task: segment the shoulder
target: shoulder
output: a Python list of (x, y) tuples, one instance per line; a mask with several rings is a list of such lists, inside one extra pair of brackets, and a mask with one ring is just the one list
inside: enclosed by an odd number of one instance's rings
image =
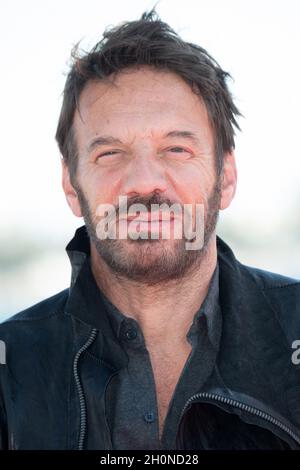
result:
[(300, 280), (298, 279), (244, 264), (237, 260), (231, 249), (223, 240), (217, 237), (218, 254), (223, 278), (231, 281), (225, 284), (234, 290), (236, 286), (242, 292), (242, 296), (250, 309), (254, 311), (268, 305), (268, 311), (272, 313), (272, 319), (275, 316), (281, 327), (289, 338), (300, 338), (300, 319), (299, 315), (300, 305)]
[(250, 276), (263, 291), (268, 291), (287, 288), (296, 292), (299, 291), (300, 293), (300, 280), (295, 278), (283, 275), (282, 274), (265, 270), (259, 268), (246, 265), (239, 262), (239, 267), (240, 265), (242, 271)]
[(247, 278), (251, 277), (255, 284), (263, 295), (273, 314), (279, 323), (281, 328), (284, 332), (290, 343), (296, 339), (300, 339), (300, 320), (299, 316), (300, 306), (300, 281), (297, 279), (276, 273), (245, 265), (239, 263), (242, 271)]
[(22, 329), (22, 326), (30, 325), (32, 327), (35, 323), (52, 318), (57, 316), (64, 311), (64, 307), (69, 295), (69, 289), (67, 288), (50, 297), (47, 298), (17, 313), (10, 317), (0, 324), (0, 334), (11, 330), (11, 329), (15, 330), (19, 325)]
[(58, 293), (37, 303), (30, 307), (12, 316), (0, 324), (0, 340), (2, 347), (2, 364), (9, 364), (9, 367), (1, 368), (1, 374), (12, 373), (16, 377), (30, 376), (32, 368), (39, 370), (49, 363), (50, 356), (54, 363), (63, 362), (63, 358), (68, 357), (67, 352), (72, 346), (72, 327), (70, 323), (70, 316), (65, 314), (65, 304), (68, 298), (68, 288)]
[(298, 279), (262, 269), (244, 264), (237, 259), (229, 246), (219, 237), (217, 237), (217, 242), (218, 256), (223, 268), (228, 273), (232, 272), (239, 273), (243, 279), (249, 281), (253, 281), (257, 287), (266, 291), (274, 289), (291, 288), (297, 292), (300, 288), (300, 279)]

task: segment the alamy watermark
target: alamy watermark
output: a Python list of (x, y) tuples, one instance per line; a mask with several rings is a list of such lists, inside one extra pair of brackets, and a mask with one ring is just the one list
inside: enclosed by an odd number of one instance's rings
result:
[(184, 204), (183, 207), (177, 202), (170, 206), (166, 203), (158, 204), (152, 204), (150, 213), (144, 204), (133, 204), (127, 208), (127, 196), (119, 196), (119, 206), (118, 217), (115, 206), (111, 204), (99, 204), (96, 211), (96, 216), (100, 219), (96, 227), (96, 234), (100, 240), (108, 239), (124, 239), (131, 238), (132, 240), (143, 239), (172, 239), (182, 239), (184, 236), (186, 250), (199, 250), (203, 247), (204, 241), (204, 204)]
[(6, 364), (6, 345), (4, 341), (2, 340), (0, 340), (0, 365)]
[(294, 365), (299, 365), (300, 363), (300, 340), (294, 340), (291, 347), (293, 348), (291, 349), (295, 349), (291, 357), (291, 360)]

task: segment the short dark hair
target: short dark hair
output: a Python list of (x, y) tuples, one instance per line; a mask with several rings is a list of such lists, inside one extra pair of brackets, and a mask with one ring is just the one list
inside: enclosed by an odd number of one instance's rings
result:
[(75, 177), (77, 165), (78, 155), (73, 126), (73, 122), (75, 111), (78, 107), (80, 95), (86, 83), (92, 80), (105, 80), (110, 76), (130, 67), (149, 66), (162, 70), (174, 72), (187, 82), (191, 87), (193, 91), (201, 96), (206, 106), (214, 134), (216, 159), (218, 174), (222, 171), (224, 153), (234, 150), (234, 126), (240, 130), (235, 117), (242, 115), (234, 103), (226, 82), (230, 74), (221, 69), (218, 63), (200, 46), (183, 41), (175, 31), (158, 17), (157, 12), (153, 9), (149, 12), (144, 12), (139, 20), (127, 22), (104, 31), (103, 37), (90, 51), (83, 54), (78, 54), (78, 45), (72, 50), (72, 65), (67, 77), (63, 95), (63, 102), (56, 133), (56, 138), (62, 156), (70, 171), (71, 180)]

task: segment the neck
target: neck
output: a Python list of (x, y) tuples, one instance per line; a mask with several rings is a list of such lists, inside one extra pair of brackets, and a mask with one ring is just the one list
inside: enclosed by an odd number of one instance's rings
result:
[(212, 236), (209, 242), (205, 253), (197, 270), (188, 274), (179, 280), (175, 280), (157, 286), (149, 286), (115, 275), (96, 251), (95, 247), (91, 242), (91, 266), (97, 285), (104, 294), (123, 314), (136, 320), (142, 329), (145, 340), (148, 344), (163, 345), (167, 347), (186, 340), (186, 335), (192, 323), (195, 314), (205, 299), (217, 260), (216, 238)]

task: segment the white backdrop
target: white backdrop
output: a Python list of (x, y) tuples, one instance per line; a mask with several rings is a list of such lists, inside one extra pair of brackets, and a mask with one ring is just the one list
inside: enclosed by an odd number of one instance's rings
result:
[[(151, 8), (155, 2), (110, 0), (50, 0), (0, 0), (0, 28), (1, 72), (0, 76), (1, 110), (0, 116), (1, 144), (0, 202), (1, 206), (0, 233), (0, 316), (5, 317), (67, 286), (70, 273), (68, 261), (64, 253), (64, 247), (82, 221), (71, 214), (65, 201), (61, 187), (60, 160), (54, 137), (71, 47), (80, 40), (87, 49), (100, 39), (105, 26), (139, 18), (142, 12)], [(300, 277), (300, 201), (299, 175), (300, 169), (299, 124), (300, 93), (299, 88), (300, 4), (299, 0), (184, 0), (161, 0), (156, 8), (163, 20), (169, 23), (184, 39), (197, 43), (206, 49), (235, 80), (230, 86), (238, 106), (246, 118), (239, 120), (242, 130), (235, 139), (239, 178), (237, 194), (231, 207), (221, 214), (219, 233), (232, 247), (240, 259), (248, 264), (294, 276)]]

